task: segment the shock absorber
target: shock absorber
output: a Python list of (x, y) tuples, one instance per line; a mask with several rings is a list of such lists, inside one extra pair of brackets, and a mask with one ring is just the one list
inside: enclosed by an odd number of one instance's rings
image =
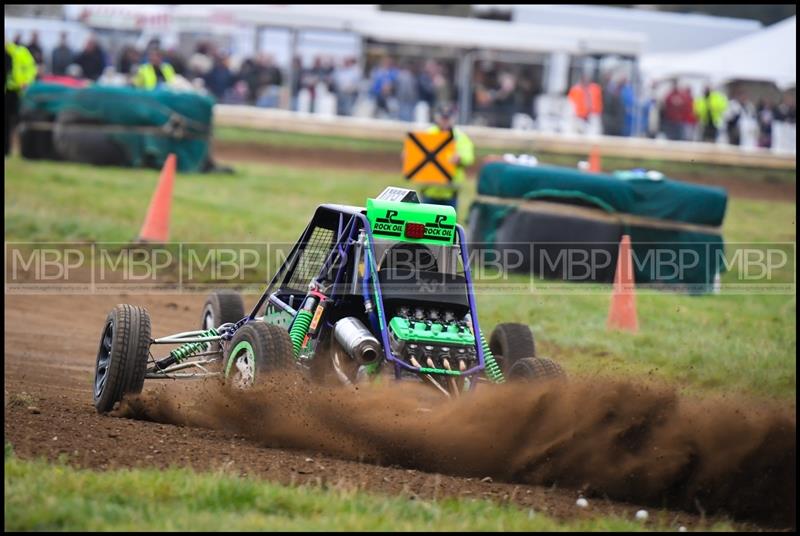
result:
[[(171, 351), (168, 357), (161, 360), (156, 363), (156, 368), (163, 370), (172, 365), (180, 362), (193, 355), (206, 347), (208, 343), (202, 342), (190, 342), (192, 343), (187, 343)], [(199, 335), (199, 337), (211, 337), (216, 336), (219, 334), (215, 328), (212, 328)]]
[(293, 347), (293, 352), (296, 359), (299, 355), (300, 350), (312, 320), (315, 307), (317, 303), (317, 298), (310, 294), (306, 299), (301, 309), (297, 314), (290, 330), (289, 334)]
[(482, 348), (483, 349), (486, 374), (494, 383), (504, 383), (505, 379), (503, 374), (491, 351), (489, 346), (482, 332), (481, 332), (480, 336)]

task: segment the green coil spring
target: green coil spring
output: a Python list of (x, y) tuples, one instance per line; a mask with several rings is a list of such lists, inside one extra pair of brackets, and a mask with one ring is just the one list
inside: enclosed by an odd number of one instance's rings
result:
[(496, 383), (504, 383), (505, 379), (503, 374), (491, 351), (489, 346), (482, 332), (480, 336), (484, 355), (484, 359), (486, 374), (489, 378), (491, 380)]
[(294, 356), (298, 357), (302, 343), (307, 333), (313, 317), (312, 312), (306, 309), (302, 309), (298, 313), (291, 327), (289, 335), (293, 345)]
[[(169, 355), (177, 361), (175, 362), (180, 362), (190, 356), (204, 348), (209, 343), (199, 342), (193, 342), (191, 343), (187, 343), (171, 351)], [(219, 332), (214, 328), (212, 328), (201, 334), (200, 337), (210, 337), (217, 336)]]

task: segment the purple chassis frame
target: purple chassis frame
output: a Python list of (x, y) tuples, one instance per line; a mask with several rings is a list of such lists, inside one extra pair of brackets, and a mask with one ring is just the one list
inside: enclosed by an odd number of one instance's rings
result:
[[(318, 277), (327, 270), (336, 255), (346, 256), (354, 242), (354, 236), (358, 230), (355, 221), (360, 222), (367, 235), (363, 296), (365, 300), (370, 299), (367, 281), (372, 280), (376, 297), (376, 307), (378, 311), (378, 321), (386, 359), (394, 365), (397, 378), (403, 368), (416, 373), (421, 373), (420, 368), (406, 363), (392, 354), (389, 341), (388, 327), (384, 313), (382, 296), (380, 285), (373, 276), (376, 272), (373, 264), (374, 260), (373, 235), (368, 219), (361, 213), (352, 213), (348, 222), (343, 228), (344, 213), (340, 211), (336, 247), (328, 256), (319, 273)], [(461, 225), (455, 224), (458, 234), (459, 248), (463, 265), (473, 332), (478, 360), (478, 365), (461, 373), (462, 376), (472, 376), (485, 369), (484, 355), (474, 295), (472, 289), (472, 281), (464, 231)], [(286, 262), (277, 272), (250, 314), (235, 324), (223, 337), (229, 341), (234, 332), (247, 322), (256, 318), (258, 312), (267, 300), (296, 317), (297, 311), (271, 294), (272, 290), (279, 278), (283, 273)], [(291, 251), (289, 258), (293, 259), (311, 228), (310, 224)], [(344, 269), (344, 263), (341, 263), (333, 284), (334, 289), (339, 285)], [(470, 382), (470, 389), (474, 389), (478, 382)], [(336, 210), (335, 207), (321, 205), (330, 210)], [(346, 239), (346, 246), (342, 246), (342, 241)]]

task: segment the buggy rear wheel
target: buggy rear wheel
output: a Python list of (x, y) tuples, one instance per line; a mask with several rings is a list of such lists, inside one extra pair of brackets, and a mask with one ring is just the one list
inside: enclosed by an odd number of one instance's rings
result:
[(244, 304), (240, 294), (235, 291), (227, 289), (214, 290), (209, 296), (203, 308), (203, 312), (201, 322), (201, 329), (208, 330), (212, 328), (216, 328), (225, 323), (234, 323), (239, 321), (245, 316), (244, 309)]
[(126, 304), (116, 306), (108, 315), (101, 337), (96, 362), (93, 399), (95, 407), (100, 414), (111, 411), (116, 403), (122, 399), (125, 394), (142, 392), (149, 352), (151, 324), (148, 312), (143, 308)]
[(523, 358), (516, 361), (511, 367), (508, 375), (510, 381), (515, 381), (536, 382), (544, 380), (562, 380), (566, 379), (566, 374), (559, 364), (550, 359), (544, 358)]
[(230, 342), (230, 351), (226, 360), (225, 377), (236, 388), (248, 388), (261, 380), (269, 373), (289, 367), (294, 362), (292, 342), (287, 331), (281, 327), (258, 320), (249, 322), (237, 330)]
[(489, 342), (490, 350), (502, 367), (503, 371), (508, 374), (517, 361), (524, 358), (532, 358), (536, 356), (535, 344), (532, 332), (528, 325), (519, 323), (501, 323), (496, 326), (491, 335)]

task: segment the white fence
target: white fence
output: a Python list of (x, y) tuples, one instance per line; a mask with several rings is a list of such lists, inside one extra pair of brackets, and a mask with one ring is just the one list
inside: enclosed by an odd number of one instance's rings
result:
[[(796, 155), (792, 152), (773, 151), (761, 148), (744, 148), (723, 144), (605, 136), (588, 134), (547, 133), (536, 130), (507, 129), (473, 126), (465, 126), (464, 129), (479, 147), (496, 149), (500, 152), (519, 151), (535, 154), (539, 152), (585, 155), (595, 146), (603, 156), (690, 162), (782, 169), (796, 169)], [(311, 134), (349, 137), (361, 139), (397, 141), (399, 145), (408, 131), (419, 128), (418, 124), (392, 120), (337, 116), (329, 113), (296, 112), (236, 105), (216, 105), (214, 125)], [(782, 126), (776, 132), (782, 147), (790, 144), (794, 151), (795, 129), (793, 124), (791, 129)]]

